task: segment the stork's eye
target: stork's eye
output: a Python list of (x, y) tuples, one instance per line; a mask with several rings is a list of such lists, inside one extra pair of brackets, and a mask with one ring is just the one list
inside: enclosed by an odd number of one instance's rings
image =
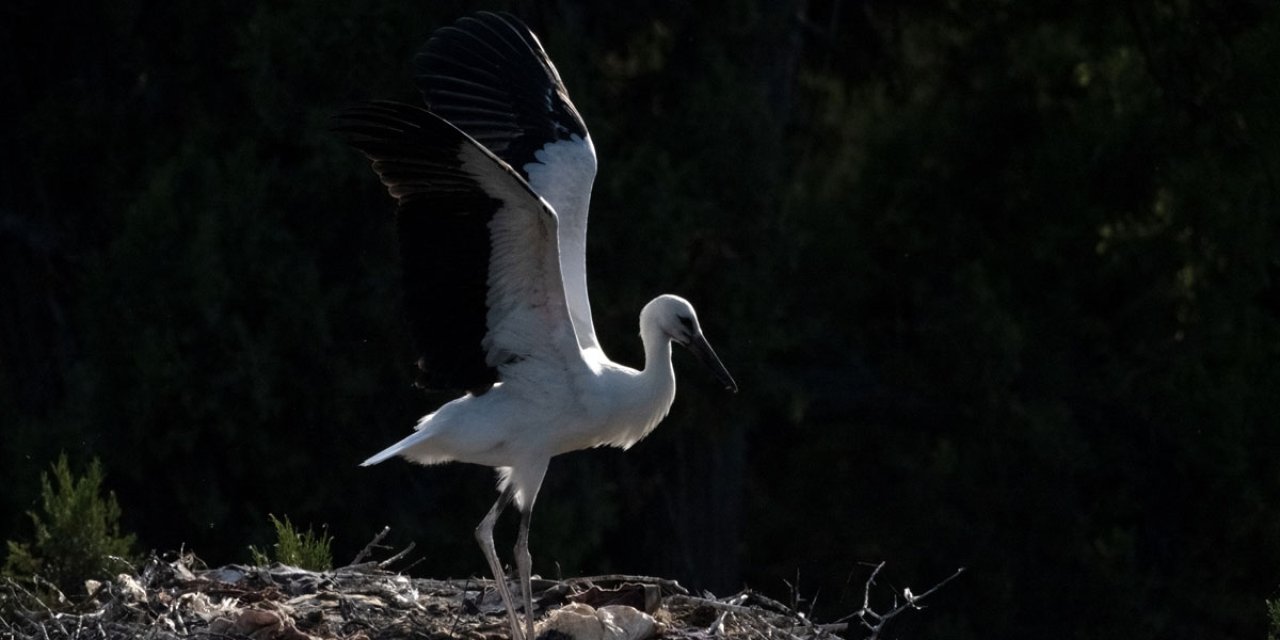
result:
[(677, 316), (678, 321), (680, 322), (683, 327), (691, 333), (694, 331), (693, 327), (693, 323), (691, 318), (687, 316)]

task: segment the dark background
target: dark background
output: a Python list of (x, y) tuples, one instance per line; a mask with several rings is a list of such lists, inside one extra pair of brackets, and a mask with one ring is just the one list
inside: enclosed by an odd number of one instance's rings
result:
[[(1267, 0), (1127, 0), (1086, 3), (739, 0), (717, 4), (640, 0), (620, 5), (562, 0), (495, 5), (522, 15), (542, 37), (591, 129), (601, 158), (588, 256), (598, 333), (614, 359), (638, 366), (637, 312), (650, 297), (669, 290), (689, 297), (743, 392), (729, 396), (683, 352), (676, 353), (681, 392), (665, 425), (631, 451), (597, 450), (555, 460), (533, 518), (535, 571), (549, 576), (625, 572), (668, 576), (724, 595), (747, 584), (787, 601), (795, 588), (825, 621), (858, 609), (868, 562), (887, 561), (879, 596), (934, 584), (962, 565), (970, 569), (893, 632), (907, 638), (1260, 638), (1280, 579), (1280, 217), (1280, 17)], [(391, 545), (417, 544), (415, 574), (443, 577), (486, 573), (471, 531), (494, 497), (490, 470), (462, 465), (422, 469), (397, 461), (362, 470), (356, 463), (401, 437), (440, 400), (414, 390), (389, 201), (364, 159), (328, 131), (331, 113), (364, 98), (415, 100), (410, 58), (432, 31), (477, 8), (462, 2), (117, 2), (90, 4), (19, 0), (0, 7), (0, 430), (0, 538), (27, 539), (41, 472), (64, 450), (79, 468), (97, 456), (143, 548), (191, 548), (211, 564), (247, 561), (247, 546), (270, 543), (269, 512), (328, 529), (343, 563), (389, 523)]]

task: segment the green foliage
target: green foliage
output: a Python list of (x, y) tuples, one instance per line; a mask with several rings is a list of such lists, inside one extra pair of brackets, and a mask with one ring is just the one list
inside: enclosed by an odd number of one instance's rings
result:
[[(281, 520), (268, 514), (275, 532), (277, 541), (273, 545), (275, 561), (313, 571), (324, 571), (332, 568), (332, 552), (330, 548), (333, 538), (322, 533), (316, 535), (310, 527), (304, 532), (297, 530), (290, 521), (287, 515)], [(255, 565), (266, 565), (272, 561), (268, 554), (250, 545), (252, 561)]]
[(1275, 600), (1266, 600), (1265, 605), (1267, 610), (1268, 622), (1268, 627), (1267, 640), (1280, 640), (1280, 599)]
[(121, 534), (119, 524), (121, 511), (113, 492), (102, 495), (103, 474), (99, 461), (95, 458), (82, 478), (72, 474), (66, 455), (62, 454), (52, 466), (52, 475), (41, 473), (41, 513), (27, 512), (34, 526), (34, 540), (28, 544), (7, 540), (8, 554), (3, 569), (3, 574), (17, 578), (37, 576), (52, 583), (64, 593), (77, 593), (86, 579), (107, 577), (127, 566), (133, 559), (134, 534)]

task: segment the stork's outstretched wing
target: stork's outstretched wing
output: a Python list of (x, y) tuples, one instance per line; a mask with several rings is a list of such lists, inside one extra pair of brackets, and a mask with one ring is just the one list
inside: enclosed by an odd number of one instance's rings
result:
[(459, 388), (482, 394), (499, 378), (505, 380), (531, 367), (564, 371), (570, 358), (581, 358), (568, 314), (558, 258), (555, 214), (511, 167), (450, 123), (421, 108), (392, 102), (377, 102), (349, 109), (339, 115), (337, 129), (373, 161), (373, 167), (398, 203), (397, 213), (407, 308), (426, 385), (437, 388)]
[(587, 290), (585, 259), (587, 220), (591, 188), (596, 171), (596, 156), (587, 129), (554, 67), (536, 36), (518, 19), (511, 15), (482, 12), (437, 31), (414, 60), (417, 68), (416, 80), (430, 110), (461, 129), (520, 173), (535, 192), (550, 204), (558, 215), (561, 263), (568, 303), (581, 348), (597, 347)]

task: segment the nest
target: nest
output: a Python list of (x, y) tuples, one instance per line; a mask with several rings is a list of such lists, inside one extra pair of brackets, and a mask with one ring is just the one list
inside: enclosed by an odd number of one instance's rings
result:
[[(89, 595), (80, 602), (54, 607), (13, 579), (0, 583), (0, 639), (53, 639), (194, 638), (273, 640), (355, 639), (362, 640), (440, 639), (507, 640), (510, 634), (504, 608), (489, 579), (446, 580), (414, 579), (383, 569), (384, 563), (367, 563), (324, 572), (313, 572), (282, 564), (260, 567), (233, 565), (212, 569), (203, 568), (193, 555), (166, 559), (153, 557), (141, 571), (106, 582), (88, 582)], [(791, 608), (749, 590), (726, 598), (691, 594), (674, 581), (646, 577), (613, 575), (563, 580), (533, 580), (533, 590), (539, 640), (643, 640), (649, 638), (818, 640), (848, 629), (848, 624), (816, 625)], [(597, 627), (603, 635), (591, 639)], [(572, 624), (589, 621), (589, 628)]]

